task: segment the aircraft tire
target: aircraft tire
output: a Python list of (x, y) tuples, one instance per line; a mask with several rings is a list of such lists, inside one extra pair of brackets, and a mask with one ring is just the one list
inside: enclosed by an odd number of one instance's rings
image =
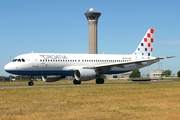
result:
[(104, 79), (102, 78), (97, 78), (96, 80), (96, 84), (104, 84)]
[(82, 84), (81, 83), (81, 81), (77, 81), (75, 78), (73, 81), (74, 85)]
[(28, 84), (29, 86), (33, 86), (34, 84), (34, 82), (33, 81), (29, 81)]

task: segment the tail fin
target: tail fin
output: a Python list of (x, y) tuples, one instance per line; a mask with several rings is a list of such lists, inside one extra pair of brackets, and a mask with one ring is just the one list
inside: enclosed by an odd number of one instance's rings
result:
[(153, 47), (154, 39), (154, 31), (155, 33), (154, 29), (150, 28), (147, 32), (139, 45), (134, 53), (133, 53), (136, 57), (137, 58), (141, 57), (142, 58), (150, 58), (148, 57), (152, 56)]

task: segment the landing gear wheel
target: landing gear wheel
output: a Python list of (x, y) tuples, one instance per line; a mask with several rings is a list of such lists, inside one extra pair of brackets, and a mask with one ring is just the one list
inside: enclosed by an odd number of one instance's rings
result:
[(28, 83), (29, 86), (33, 86), (34, 84), (33, 80), (33, 76), (29, 76), (30, 81)]
[(97, 78), (96, 80), (96, 84), (104, 84), (104, 79), (102, 78)]
[(28, 82), (28, 84), (29, 86), (33, 86), (35, 84), (33, 83), (35, 82), (32, 81)]
[(81, 84), (81, 81), (76, 81), (78, 80), (74, 79), (73, 82), (75, 85), (80, 84)]

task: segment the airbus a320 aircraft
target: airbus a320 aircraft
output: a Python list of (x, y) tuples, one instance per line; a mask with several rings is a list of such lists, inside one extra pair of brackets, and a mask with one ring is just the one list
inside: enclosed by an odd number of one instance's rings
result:
[(76, 54), (54, 53), (33, 53), (23, 54), (16, 57), (11, 61), (13, 62), (8, 63), (4, 68), (6, 72), (17, 75), (25, 75), (30, 76), (30, 80), (28, 83), (29, 87), (34, 85), (33, 80), (33, 76), (42, 76), (42, 80), (46, 82), (52, 82), (57, 81), (68, 76), (73, 76), (74, 78), (73, 84), (81, 84), (81, 81), (86, 81), (90, 80), (95, 79), (97, 84), (102, 84), (104, 83), (104, 79), (100, 77), (103, 74), (118, 74), (127, 72), (147, 66), (157, 62), (162, 59), (171, 58), (174, 56), (166, 56), (165, 58), (153, 57), (152, 55), (154, 39), (154, 29), (149, 29), (140, 43), (134, 53), (128, 55), (114, 54)]

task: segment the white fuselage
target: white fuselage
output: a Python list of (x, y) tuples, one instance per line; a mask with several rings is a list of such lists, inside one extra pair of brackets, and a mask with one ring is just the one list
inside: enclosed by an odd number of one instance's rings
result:
[[(14, 58), (12, 62), (8, 63), (4, 68), (6, 71), (12, 74), (21, 75), (28, 75), (32, 76), (41, 75), (58, 75), (73, 76), (74, 74), (74, 70), (81, 69), (93, 69), (99, 72), (99, 74), (117, 74), (127, 72), (147, 66), (157, 62), (157, 60), (153, 60), (155, 57), (142, 58), (142, 57), (132, 55), (128, 55), (100, 54), (71, 54), (41, 53), (29, 53), (31, 54), (26, 54), (20, 55)], [(144, 60), (144, 61), (152, 59), (153, 61), (143, 62), (140, 64), (133, 63), (137, 61), (142, 61), (143, 58)], [(131, 64), (126, 64), (126, 63), (130, 63)]]

